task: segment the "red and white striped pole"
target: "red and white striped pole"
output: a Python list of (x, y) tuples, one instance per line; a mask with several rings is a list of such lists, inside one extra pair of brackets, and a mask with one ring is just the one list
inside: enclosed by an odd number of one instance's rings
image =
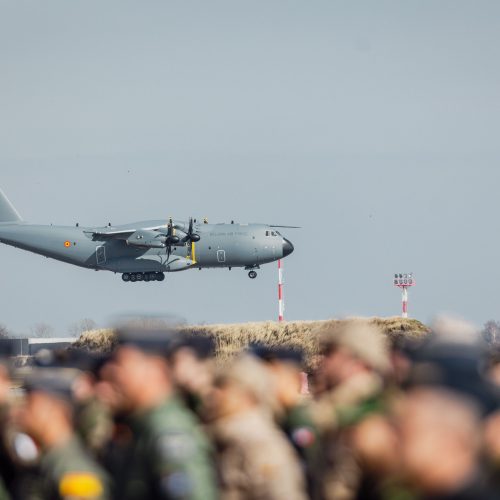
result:
[(283, 289), (283, 270), (281, 262), (281, 260), (278, 260), (278, 304), (279, 310), (278, 321), (281, 322), (284, 320), (284, 312)]
[(402, 286), (402, 317), (404, 318), (408, 318), (408, 291), (406, 286)]
[(394, 274), (394, 285), (402, 290), (402, 318), (408, 318), (408, 288), (414, 286), (416, 283), (412, 272), (408, 274)]

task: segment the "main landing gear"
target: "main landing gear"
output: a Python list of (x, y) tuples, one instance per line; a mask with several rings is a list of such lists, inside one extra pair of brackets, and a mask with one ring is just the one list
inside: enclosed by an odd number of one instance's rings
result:
[(250, 279), (254, 279), (257, 277), (257, 273), (255, 270), (255, 269), (259, 269), (261, 268), (257, 265), (250, 265), (245, 267), (245, 270), (249, 270), (248, 275)]
[(132, 282), (143, 281), (147, 282), (152, 281), (164, 281), (165, 277), (164, 273), (160, 272), (146, 272), (144, 273), (140, 272), (135, 273), (122, 273), (122, 280), (125, 282)]

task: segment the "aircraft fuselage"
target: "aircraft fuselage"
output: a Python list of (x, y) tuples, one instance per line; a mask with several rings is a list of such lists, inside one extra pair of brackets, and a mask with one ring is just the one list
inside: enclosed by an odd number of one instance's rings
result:
[[(138, 229), (129, 239), (96, 239), (95, 234), (96, 228), (73, 226), (35, 225), (23, 222), (7, 223), (0, 223), (0, 242), (6, 244), (71, 264), (95, 270), (106, 270), (119, 273), (158, 273), (179, 271), (194, 268), (244, 267), (251, 270), (263, 264), (275, 261), (284, 257), (293, 251), (293, 245), (270, 226), (262, 224), (195, 224), (195, 231), (200, 237), (198, 242), (189, 241), (168, 247), (162, 246), (153, 248), (145, 243), (141, 246), (140, 228), (167, 228), (165, 221), (143, 221), (123, 226), (116, 227), (117, 232), (124, 229)], [(107, 227), (102, 229), (112, 231), (116, 228)]]

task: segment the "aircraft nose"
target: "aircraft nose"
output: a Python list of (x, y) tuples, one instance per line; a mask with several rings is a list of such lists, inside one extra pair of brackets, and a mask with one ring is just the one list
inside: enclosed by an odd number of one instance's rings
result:
[(294, 251), (294, 247), (293, 245), (288, 239), (284, 238), (283, 239), (283, 257), (285, 257), (289, 255)]

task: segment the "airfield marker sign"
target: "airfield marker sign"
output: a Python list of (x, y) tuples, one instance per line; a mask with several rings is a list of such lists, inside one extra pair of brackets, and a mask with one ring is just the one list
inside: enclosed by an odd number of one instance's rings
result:
[(416, 285), (413, 273), (408, 273), (406, 274), (394, 274), (394, 285), (402, 290), (402, 318), (408, 318), (408, 287)]

